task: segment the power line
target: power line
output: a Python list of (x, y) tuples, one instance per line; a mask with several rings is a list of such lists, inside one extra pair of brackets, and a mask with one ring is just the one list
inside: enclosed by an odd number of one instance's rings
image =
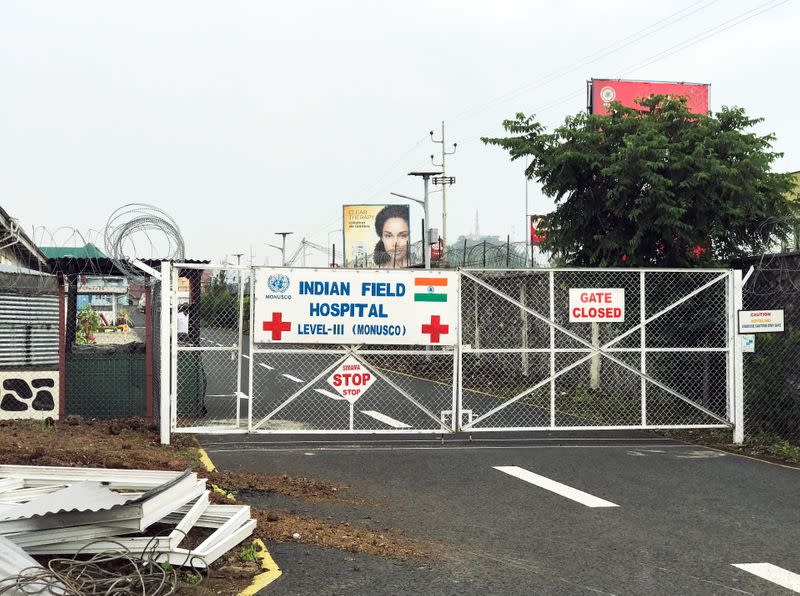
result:
[[(770, 0), (750, 9), (745, 11), (733, 17), (699, 33), (681, 42), (654, 54), (647, 58), (643, 62), (627, 67), (619, 72), (633, 72), (684, 50), (747, 21), (790, 1), (788, 0)], [(560, 105), (568, 100), (585, 93), (585, 88), (571, 92), (539, 107), (532, 109), (530, 113), (535, 114), (540, 114)]]
[(400, 165), (403, 161), (407, 157), (419, 147), (428, 137), (427, 135), (423, 135), (414, 145), (404, 152), (387, 168), (382, 173), (376, 180), (376, 182), (365, 186), (357, 195), (358, 196), (365, 194), (371, 194), (380, 183)]
[(777, 7), (789, 1), (789, 0), (771, 0), (755, 7), (698, 34), (686, 40), (650, 57), (643, 62), (631, 67), (624, 70), (635, 70), (642, 68), (716, 35), (723, 32)]
[(585, 66), (596, 62), (658, 32), (704, 9), (718, 1), (719, 0), (700, 0), (669, 15), (636, 32), (578, 60), (572, 64), (563, 66), (530, 83), (524, 85), (477, 106), (467, 109), (456, 116), (456, 120), (466, 119), (475, 115), (496, 104), (510, 100), (524, 92), (545, 86), (560, 78)]

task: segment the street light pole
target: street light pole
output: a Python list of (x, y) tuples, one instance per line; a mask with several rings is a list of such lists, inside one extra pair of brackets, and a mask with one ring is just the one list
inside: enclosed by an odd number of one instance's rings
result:
[(278, 232), (274, 234), (282, 236), (282, 245), (280, 246), (269, 244), (265, 244), (268, 246), (280, 250), (282, 256), (281, 261), (281, 265), (285, 267), (286, 263), (285, 257), (286, 241), (286, 237), (294, 232)]
[(431, 262), (428, 238), (429, 232), (431, 226), (429, 208), (429, 182), (431, 177), (439, 175), (441, 173), (438, 171), (416, 171), (408, 173), (411, 176), (422, 177), (424, 185), (424, 197), (423, 201), (409, 197), (392, 193), (394, 195), (409, 199), (422, 204), (424, 211), (424, 236), (422, 240), (425, 269), (431, 269)]

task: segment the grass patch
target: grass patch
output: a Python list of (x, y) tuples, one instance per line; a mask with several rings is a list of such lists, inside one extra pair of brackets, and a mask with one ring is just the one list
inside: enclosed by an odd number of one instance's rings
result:
[(702, 445), (726, 451), (777, 463), (793, 466), (800, 467), (800, 446), (775, 435), (767, 434), (748, 436), (742, 445), (733, 444), (732, 431), (728, 430), (704, 429), (691, 429), (689, 430), (660, 431), (660, 435), (688, 443)]

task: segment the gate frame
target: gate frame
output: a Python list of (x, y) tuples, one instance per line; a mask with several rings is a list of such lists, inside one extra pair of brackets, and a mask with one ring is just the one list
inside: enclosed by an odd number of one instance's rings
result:
[[(657, 430), (711, 428), (732, 428), (734, 432), (734, 443), (741, 443), (743, 439), (743, 357), (741, 341), (738, 337), (736, 325), (737, 310), (742, 308), (742, 274), (740, 270), (718, 268), (710, 269), (650, 268), (587, 268), (566, 267), (560, 268), (489, 269), (485, 268), (458, 269), (461, 274), (526, 313), (548, 325), (550, 332), (550, 347), (537, 349), (465, 349), (459, 341), (459, 352), (464, 353), (498, 352), (521, 353), (550, 353), (550, 375), (463, 426), (459, 430), (466, 432), (540, 431), (635, 430)], [(710, 352), (726, 353), (726, 420), (647, 374), (644, 366), (647, 350), (645, 340), (646, 325), (724, 280), (725, 287), (726, 307), (725, 348), (672, 348), (669, 352)], [(640, 273), (640, 322), (597, 348), (588, 341), (555, 322), (554, 303), (554, 282), (556, 272), (595, 272)], [(639, 376), (641, 381), (642, 425), (555, 426), (554, 384), (557, 378), (598, 355)], [(546, 274), (548, 279), (550, 304), (549, 318), (524, 305), (508, 294), (476, 276), (472, 272), (510, 272)], [(475, 428), (474, 424), (486, 419), (548, 383), (550, 384), (550, 426), (526, 427), (495, 427)], [(716, 276), (645, 319), (644, 283), (645, 273), (708, 273)], [(719, 424), (650, 425), (646, 423), (646, 385), (649, 382), (711, 417), (720, 420)], [(583, 345), (583, 349), (571, 348), (566, 352), (587, 354), (556, 372), (554, 359), (556, 351), (554, 340), (556, 330)], [(614, 357), (613, 352), (640, 351), (642, 370), (638, 370)], [(611, 346), (640, 330), (641, 343), (638, 349), (615, 349)], [(460, 412), (463, 405), (463, 379), (460, 375), (458, 383)]]
[[(272, 434), (423, 434), (458, 432), (614, 430), (648, 430), (710, 428), (733, 428), (733, 443), (742, 444), (744, 435), (743, 404), (743, 351), (736, 324), (737, 312), (742, 309), (742, 288), (752, 271), (743, 280), (741, 270), (731, 269), (591, 268), (457, 269), (458, 319), (457, 344), (450, 350), (441, 351), (451, 357), (453, 370), (451, 419), (449, 427), (440, 420), (441, 429), (318, 430), (264, 430), (257, 427), (294, 399), (350, 354), (360, 359), (359, 354), (425, 353), (421, 350), (360, 350), (358, 345), (322, 350), (289, 350), (301, 353), (334, 353), (343, 357), (293, 394), (265, 418), (253, 425), (253, 362), (255, 354), (288, 351), (272, 349), (256, 349), (254, 339), (255, 273), (259, 266), (211, 266), (204, 264), (161, 261), (160, 362), (160, 441), (169, 445), (171, 432), (217, 434), (267, 433)], [(177, 277), (181, 268), (239, 270), (239, 321), (236, 408), (238, 427), (177, 427)], [(723, 424), (703, 425), (646, 425), (646, 384), (650, 382), (716, 419), (723, 419), (646, 374), (646, 325), (723, 280), (726, 288), (727, 326), (726, 348), (670, 350), (681, 352), (705, 351), (726, 352), (726, 420)], [(549, 326), (550, 347), (538, 349), (508, 349), (502, 351), (523, 353), (550, 352), (550, 376), (483, 415), (463, 425), (463, 353), (482, 352), (463, 347), (462, 312), (462, 279), (464, 275)], [(638, 272), (640, 276), (640, 322), (598, 348), (554, 321), (554, 279), (556, 272), (582, 272)], [(614, 426), (555, 426), (554, 386), (556, 378), (597, 355), (607, 359), (641, 377), (643, 424)], [(544, 316), (470, 273), (483, 271), (547, 274), (549, 284), (549, 317)], [(499, 427), (475, 428), (474, 425), (549, 382), (551, 389), (550, 427)], [(645, 320), (645, 275), (649, 273), (710, 273), (719, 275)], [(557, 330), (582, 343), (587, 354), (558, 372), (555, 368), (555, 334)], [(250, 274), (248, 390), (246, 395), (241, 385), (243, 337), (243, 271)], [(640, 371), (613, 357), (613, 345), (638, 330), (642, 341)], [(430, 417), (432, 413), (381, 374), (376, 373)], [(247, 399), (247, 428), (241, 428), (241, 399)], [(576, 348), (568, 351), (583, 352)]]
[[(199, 263), (188, 263), (163, 261), (162, 266), (162, 288), (161, 332), (162, 342), (165, 334), (170, 338), (169, 349), (161, 351), (161, 421), (168, 414), (170, 432), (179, 433), (224, 434), (243, 434), (249, 431), (241, 425), (241, 400), (246, 399), (250, 403), (249, 396), (243, 393), (241, 380), (242, 368), (243, 313), (244, 283), (242, 273), (251, 271), (252, 267), (244, 265), (214, 265)], [(178, 351), (219, 352), (233, 352), (235, 348), (203, 348), (199, 346), (183, 347), (178, 346), (177, 335), (178, 277), (181, 269), (193, 269), (219, 271), (235, 271), (239, 273), (238, 292), (238, 339), (235, 351), (237, 355), (236, 392), (230, 396), (236, 399), (236, 416), (237, 426), (224, 426), (220, 425), (183, 427), (177, 427), (177, 402), (178, 384), (177, 355)], [(164, 352), (168, 353), (167, 364), (164, 368), (165, 356)], [(164, 309), (163, 304), (168, 304), (169, 308)], [(165, 292), (169, 293), (165, 301)], [(164, 405), (165, 397), (168, 405)], [(164, 275), (165, 264), (167, 273)], [(162, 430), (162, 444), (164, 439)], [(164, 382), (165, 375), (168, 380)]]

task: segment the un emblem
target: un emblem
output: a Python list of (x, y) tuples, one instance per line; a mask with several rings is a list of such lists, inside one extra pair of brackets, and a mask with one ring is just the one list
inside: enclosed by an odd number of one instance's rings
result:
[(286, 291), (289, 287), (290, 282), (288, 276), (281, 274), (274, 274), (269, 276), (268, 281), (268, 286), (271, 291), (277, 293), (282, 293)]

